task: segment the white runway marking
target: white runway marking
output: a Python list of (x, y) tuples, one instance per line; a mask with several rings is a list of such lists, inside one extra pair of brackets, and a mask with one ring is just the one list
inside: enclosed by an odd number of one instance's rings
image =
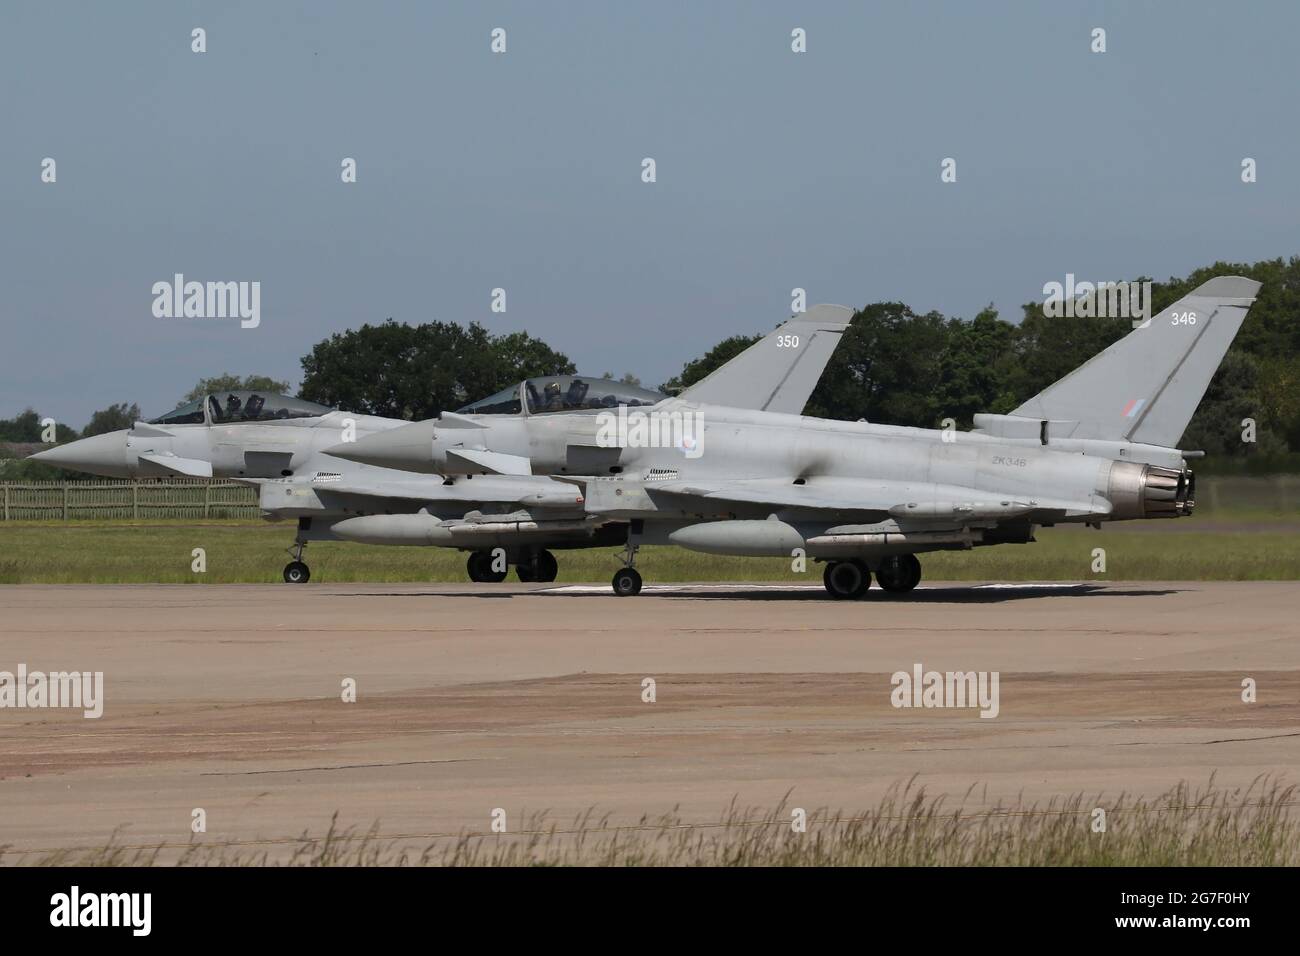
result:
[[(781, 584), (738, 582), (717, 584), (646, 584), (640, 593), (669, 593), (746, 590), (751, 591), (825, 591), (824, 586), (809, 584)], [(1050, 583), (1007, 583), (973, 584), (966, 587), (972, 590), (995, 589), (1033, 589), (1070, 590), (1095, 586), (1087, 583), (1070, 582)], [(540, 590), (536, 593), (555, 594), (613, 593), (609, 585), (568, 585)], [(916, 590), (937, 590), (964, 586), (963, 585), (919, 585)]]

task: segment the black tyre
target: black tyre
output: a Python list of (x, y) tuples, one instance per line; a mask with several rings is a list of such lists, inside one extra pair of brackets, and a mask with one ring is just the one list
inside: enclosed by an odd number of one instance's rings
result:
[(910, 575), (909, 579), (908, 590), (915, 589), (919, 584), (922, 578), (922, 568), (919, 559), (914, 555), (908, 555), (905, 557), (910, 568)]
[(494, 569), (495, 558), (492, 552), (480, 552), (480, 574), (482, 582), (491, 583), (501, 583), (506, 579), (509, 569), (508, 563), (500, 570)]
[(543, 550), (538, 553), (535, 568), (536, 574), (535, 581), (546, 583), (555, 581), (558, 574), (558, 562), (552, 553), (547, 550)]
[(870, 587), (870, 572), (863, 563), (856, 561), (833, 561), (828, 564), (823, 574), (824, 585), (832, 597), (842, 600), (860, 598)]
[(639, 573), (633, 568), (622, 568), (614, 574), (612, 581), (612, 586), (615, 596), (634, 596), (640, 593), (642, 586), (642, 579)]
[(884, 590), (890, 593), (904, 593), (915, 588), (921, 579), (921, 568), (919, 560), (913, 554), (890, 556), (884, 560), (876, 573), (877, 579)]
[[(478, 551), (470, 553), (466, 562), (467, 572), (471, 581), (477, 583), (499, 583), (505, 580), (508, 571), (495, 571), (492, 566), (493, 558), (491, 552)], [(525, 579), (521, 575), (521, 580)]]
[(283, 578), (286, 583), (296, 584), (307, 583), (310, 579), (310, 571), (308, 566), (304, 563), (300, 561), (292, 561), (285, 566), (283, 573)]

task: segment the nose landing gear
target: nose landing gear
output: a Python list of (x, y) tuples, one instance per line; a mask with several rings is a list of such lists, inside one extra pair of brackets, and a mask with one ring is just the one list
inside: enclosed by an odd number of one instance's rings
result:
[(638, 539), (641, 531), (641, 521), (633, 521), (629, 528), (626, 548), (621, 559), (625, 566), (615, 573), (612, 580), (613, 593), (619, 597), (634, 596), (640, 593), (643, 582), (641, 576), (634, 566), (636, 555), (639, 549)]
[(641, 576), (634, 568), (629, 566), (621, 569), (614, 574), (612, 581), (613, 592), (617, 596), (634, 596), (640, 593), (643, 584)]
[(306, 546), (306, 540), (297, 539), (293, 548), (288, 549), (288, 553), (293, 556), (294, 560), (287, 564), (283, 571), (283, 578), (286, 583), (295, 584), (307, 583), (310, 579), (310, 570), (307, 564), (302, 561), (303, 552)]

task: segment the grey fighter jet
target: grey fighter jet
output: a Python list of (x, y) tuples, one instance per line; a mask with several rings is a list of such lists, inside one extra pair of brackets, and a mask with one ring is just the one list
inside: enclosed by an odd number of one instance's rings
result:
[(582, 487), (586, 514), (627, 523), (623, 567), (612, 578), (615, 595), (637, 595), (643, 581), (633, 565), (641, 543), (668, 543), (709, 554), (806, 556), (825, 562), (824, 585), (833, 598), (861, 597), (874, 579), (886, 593), (909, 592), (922, 578), (918, 553), (1033, 541), (1037, 526), (1187, 516), (1194, 508), (1194, 481), (1186, 461), (1199, 455), (1176, 447), (1212, 376), (1246, 316), (1260, 283), (1238, 276), (1209, 281), (1007, 415), (977, 414), (974, 431), (962, 432), (823, 420), (783, 412), (738, 408), (734, 390), (710, 379), (636, 416), (621, 413), (618, 422), (567, 415), (521, 419), (506, 427), (469, 415), (449, 428), (436, 421), (410, 424), (329, 451), (350, 460), (420, 472), (455, 474), (467, 456), (490, 456)]
[[(333, 525), (352, 517), (401, 511), (437, 515), (449, 521), (461, 518), (475, 532), (485, 531), (480, 509), (520, 508), (573, 513), (582, 497), (574, 488), (545, 478), (489, 477), (474, 481), (442, 482), (339, 460), (322, 452), (343, 438), (348, 440), (405, 424), (400, 420), (353, 414), (273, 393), (238, 390), (197, 399), (149, 422), (138, 422), (127, 429), (75, 441), (34, 455), (34, 459), (74, 470), (120, 478), (227, 478), (256, 486), (263, 516), (270, 520), (294, 519), (298, 523), (292, 560), (283, 570), (286, 583), (306, 583), (311, 571), (301, 557), (308, 541), (334, 538)], [(493, 568), (475, 551), (468, 565), (472, 579), (505, 579), (504, 567)], [(586, 539), (571, 527), (552, 522), (542, 532), (553, 546)], [(587, 536), (598, 523), (578, 512), (576, 516)], [(657, 394), (637, 389), (636, 402), (654, 401)]]
[[(585, 511), (581, 487), (531, 472), (523, 460), (464, 448), (455, 456), (455, 475), (431, 477), (349, 461), (326, 450), (409, 424), (404, 421), (347, 413), (305, 401), (263, 392), (237, 391), (198, 399), (152, 421), (128, 429), (76, 441), (32, 456), (61, 467), (114, 477), (220, 477), (256, 485), (264, 518), (297, 520), (293, 559), (284, 570), (285, 582), (304, 583), (311, 577), (302, 552), (309, 541), (333, 538), (375, 544), (444, 546), (469, 551), (467, 570), (473, 581), (503, 581), (511, 563), (522, 581), (554, 581), (558, 565), (550, 550), (619, 544), (627, 539), (626, 522)], [(797, 413), (806, 403), (852, 314), (846, 307), (819, 306), (783, 325), (710, 379), (718, 389), (730, 389), (739, 405)], [(603, 412), (653, 407), (665, 400), (662, 393), (601, 379), (577, 376), (546, 376), (526, 381), (439, 419), (440, 427), (452, 430), (473, 419), (507, 427), (512, 423), (555, 416), (590, 418)]]

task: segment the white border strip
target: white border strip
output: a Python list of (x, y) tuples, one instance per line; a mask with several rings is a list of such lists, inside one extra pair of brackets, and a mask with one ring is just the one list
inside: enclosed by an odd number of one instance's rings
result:
[[(661, 584), (645, 585), (640, 593), (657, 593), (727, 591), (745, 590), (750, 591), (825, 591), (823, 585), (799, 584), (780, 584), (745, 582), (717, 584)], [(1030, 589), (1067, 590), (1096, 586), (1088, 583), (1074, 582), (1055, 583), (997, 583), (968, 585), (969, 590), (998, 589)], [(609, 585), (569, 585), (538, 590), (534, 593), (553, 594), (571, 594), (612, 593)], [(922, 585), (914, 590), (950, 590), (951, 586)], [(964, 586), (956, 582), (957, 587)]]

